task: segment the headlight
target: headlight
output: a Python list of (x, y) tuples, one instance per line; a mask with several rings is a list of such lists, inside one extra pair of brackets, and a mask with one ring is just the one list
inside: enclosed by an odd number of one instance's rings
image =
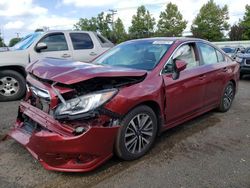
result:
[(238, 57), (237, 56), (235, 60), (240, 63), (242, 62), (243, 58)]
[(55, 112), (56, 117), (57, 116), (72, 115), (76, 115), (85, 113), (94, 109), (100, 106), (106, 102), (114, 96), (117, 92), (116, 88), (111, 90), (105, 90), (98, 92), (86, 95), (80, 96), (76, 98), (66, 101), (66, 104), (63, 104), (63, 103), (58, 106)]

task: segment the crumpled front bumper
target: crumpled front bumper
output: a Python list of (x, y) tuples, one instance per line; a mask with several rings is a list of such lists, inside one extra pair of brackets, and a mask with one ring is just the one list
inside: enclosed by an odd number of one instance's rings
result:
[(107, 160), (113, 155), (113, 146), (116, 135), (119, 128), (118, 126), (112, 127), (105, 127), (99, 126), (91, 127), (90, 125), (86, 132), (76, 136), (64, 125), (55, 120), (49, 115), (26, 102), (21, 102), (19, 110), (20, 115), (25, 115), (34, 121), (37, 122), (40, 127), (39, 131), (34, 130), (33, 132), (29, 132), (24, 129), (24, 123), (18, 118), (13, 128), (8, 135), (23, 145), (36, 159), (40, 161), (44, 168), (50, 170), (74, 172), (83, 172), (93, 170)]

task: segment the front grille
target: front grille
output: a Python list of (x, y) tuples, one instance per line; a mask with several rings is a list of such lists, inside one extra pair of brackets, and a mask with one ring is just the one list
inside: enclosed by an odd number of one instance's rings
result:
[(245, 65), (250, 65), (250, 59), (246, 59), (245, 63), (247, 64)]

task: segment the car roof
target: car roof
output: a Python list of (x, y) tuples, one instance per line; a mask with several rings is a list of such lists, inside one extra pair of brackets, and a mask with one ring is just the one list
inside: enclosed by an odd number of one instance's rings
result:
[(68, 33), (95, 33), (97, 32), (89, 31), (75, 30), (51, 30), (44, 32), (47, 33), (53, 33), (57, 32)]
[(190, 41), (202, 41), (209, 42), (206, 40), (197, 38), (185, 37), (153, 37), (151, 38), (134, 39), (129, 41), (172, 41), (174, 42), (179, 41), (183, 42)]

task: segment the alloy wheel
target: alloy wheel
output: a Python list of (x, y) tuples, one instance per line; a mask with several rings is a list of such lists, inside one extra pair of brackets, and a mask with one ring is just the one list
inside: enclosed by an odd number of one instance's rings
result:
[(4, 96), (12, 96), (16, 94), (18, 92), (19, 88), (19, 84), (17, 80), (15, 78), (11, 77), (7, 76), (9, 77), (4, 77), (0, 78), (0, 94)]
[(149, 115), (143, 113), (139, 113), (141, 114), (137, 114), (134, 118), (132, 118), (127, 127), (125, 131), (125, 146), (128, 151), (133, 154), (140, 153), (142, 152), (147, 145), (151, 143), (153, 134), (153, 122)]
[(229, 84), (226, 89), (224, 94), (223, 103), (225, 109), (229, 109), (232, 103), (234, 96), (234, 89), (232, 84)]

